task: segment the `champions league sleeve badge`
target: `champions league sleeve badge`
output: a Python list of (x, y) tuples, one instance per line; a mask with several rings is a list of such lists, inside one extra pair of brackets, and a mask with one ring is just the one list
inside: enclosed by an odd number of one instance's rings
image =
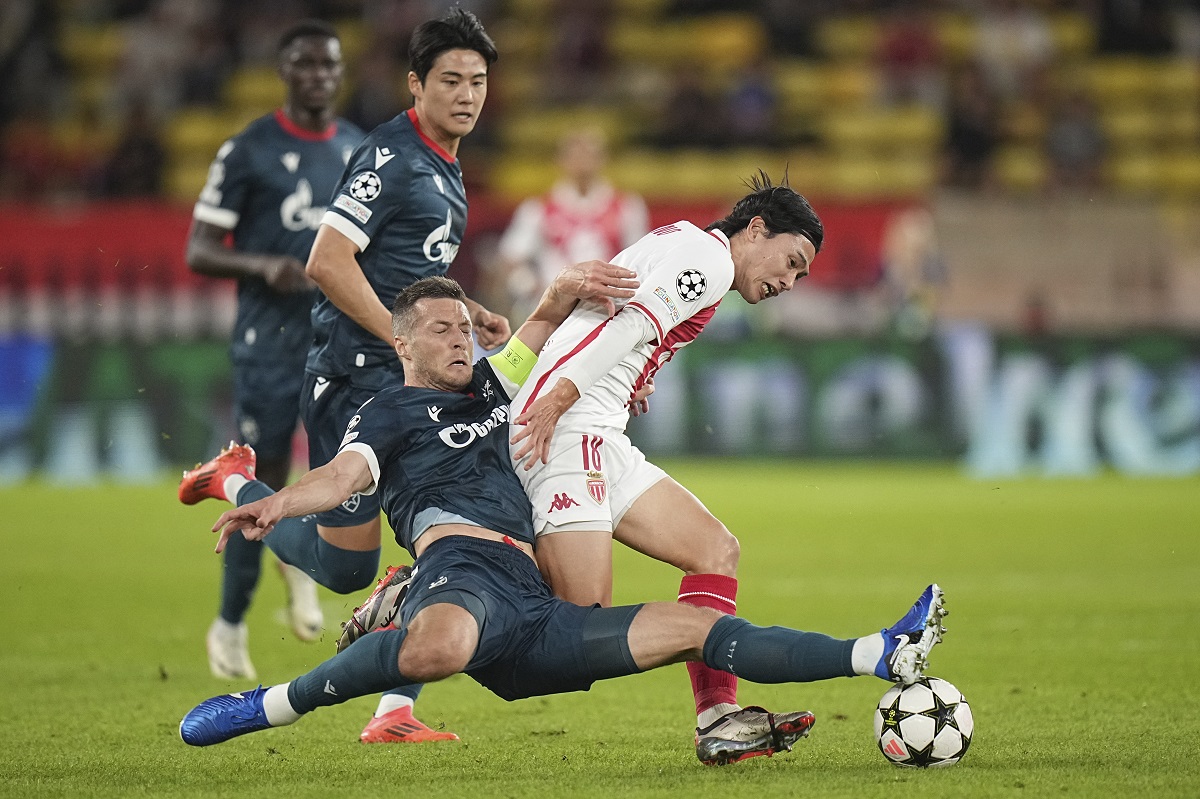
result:
[(381, 180), (375, 172), (367, 171), (355, 175), (350, 182), (349, 193), (351, 197), (362, 202), (370, 202), (377, 198), (381, 191)]
[(686, 270), (677, 275), (676, 286), (678, 295), (684, 302), (693, 302), (698, 300), (702, 297), (707, 285), (705, 276), (701, 272), (694, 270)]

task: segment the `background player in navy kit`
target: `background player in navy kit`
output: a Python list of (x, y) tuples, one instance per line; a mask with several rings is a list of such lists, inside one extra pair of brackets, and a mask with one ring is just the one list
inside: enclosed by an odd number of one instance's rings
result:
[[(304, 373), (304, 356), (312, 340), (310, 314), (316, 291), (303, 269), (328, 200), (338, 185), (349, 155), (364, 135), (355, 125), (334, 118), (334, 101), (342, 80), (343, 65), (338, 35), (328, 23), (308, 19), (289, 28), (279, 40), (279, 74), (288, 89), (284, 107), (254, 121), (220, 148), (195, 208), (185, 256), (191, 269), (202, 275), (238, 279), (237, 317), (232, 343), (235, 418), (240, 439), (257, 449), (257, 478), (277, 490), (287, 483)], [(260, 575), (262, 544), (236, 537), (225, 550), (220, 611), (206, 635), (210, 667), (215, 677), (254, 678), (244, 620)], [(314, 640), (321, 635), (323, 621), (313, 581), (298, 568), (280, 564), (289, 588), (292, 629), (303, 640)], [(189, 505), (208, 495), (181, 491), (180, 498)]]
[[(445, 275), (458, 251), (466, 225), (467, 205), (457, 153), (460, 140), (473, 129), (486, 97), (488, 70), (498, 55), (492, 41), (474, 15), (455, 6), (442, 17), (419, 25), (410, 40), (408, 87), (414, 98), (414, 108), (373, 130), (351, 156), (341, 186), (323, 218), (305, 269), (320, 289), (312, 316), (314, 340), (307, 359), (301, 410), (309, 440), (310, 466), (316, 469), (334, 458), (347, 423), (361, 405), (382, 388), (403, 383), (403, 371), (393, 352), (390, 305), (399, 291), (422, 277)], [(378, 572), (381, 541), (378, 496), (354, 494), (342, 504), (273, 539), (270, 546), (285, 562), (297, 565), (334, 592), (347, 593), (369, 586)], [(410, 710), (420, 687), (415, 686), (385, 697), (361, 737), (364, 742), (420, 741), (454, 739), (454, 734), (432, 730), (414, 718)], [(509, 339), (509, 322), (468, 299), (467, 304), (480, 345), (488, 350)], [(241, 492), (223, 494), (243, 505), (266, 496), (271, 489), (254, 481)]]
[[(399, 541), (416, 557), (413, 586), (400, 612), (399, 626), (362, 637), (332, 659), (290, 683), (209, 699), (187, 714), (179, 726), (182, 740), (196, 746), (212, 745), (243, 734), (294, 722), (304, 713), (412, 680), (436, 680), (464, 671), (506, 700), (586, 689), (596, 680), (628, 674), (682, 660), (699, 660), (760, 682), (806, 681), (866, 674), (910, 684), (921, 676), (930, 650), (941, 638), (942, 594), (931, 584), (900, 622), (878, 633), (847, 640), (775, 627), (761, 628), (711, 609), (668, 603), (609, 608), (579, 606), (554, 597), (533, 560), (532, 510), (508, 459), (509, 399), (530, 372), (534, 355), (571, 306), (550, 292), (502, 353), (472, 366), (471, 325), (461, 289), (448, 278), (427, 278), (401, 293), (394, 307), (395, 351), (405, 364), (406, 385), (386, 389), (362, 406), (347, 427), (339, 455), (281, 492), (222, 514), (213, 529), (224, 539), (240, 532), (254, 539), (269, 535), (283, 519), (330, 508), (354, 492), (378, 493)], [(775, 749), (788, 749), (812, 727), (812, 713), (795, 713), (770, 726)], [(709, 761), (720, 764), (741, 759), (736, 741)]]

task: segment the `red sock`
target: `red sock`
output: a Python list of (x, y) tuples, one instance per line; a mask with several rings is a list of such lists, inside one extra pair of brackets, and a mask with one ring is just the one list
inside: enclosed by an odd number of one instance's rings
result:
[[(713, 609), (730, 615), (736, 612), (737, 578), (716, 574), (685, 575), (681, 582), (678, 602)], [(718, 704), (726, 703), (736, 704), (737, 677), (727, 672), (713, 669), (700, 662), (688, 662), (687, 667), (691, 681), (698, 714)]]

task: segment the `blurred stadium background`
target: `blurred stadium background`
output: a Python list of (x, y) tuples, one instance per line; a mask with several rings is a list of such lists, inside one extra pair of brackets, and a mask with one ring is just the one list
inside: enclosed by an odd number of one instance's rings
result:
[[(705, 225), (744, 192), (741, 181), (760, 167), (811, 197), (827, 224), (828, 243), (809, 280), (785, 297), (754, 309), (724, 302), (714, 328), (662, 375), (651, 415), (636, 421), (635, 438), (654, 453), (953, 459), (979, 475), (1196, 474), (1200, 462), (1200, 1), (1167, 0), (463, 0), (482, 18), (501, 50), (481, 123), (460, 150), (472, 208), (467, 240), (450, 273), (473, 290), (485, 291), (497, 240), (519, 200), (546, 190), (556, 176), (552, 151), (565, 131), (600, 127), (611, 144), (610, 178), (647, 199), (654, 225), (685, 218)], [(368, 129), (407, 107), (405, 47), (412, 28), (447, 5), (433, 0), (288, 0), (254, 4), (219, 0), (6, 0), (0, 7), (0, 471), (0, 485), (39, 475), (58, 483), (157, 480), (165, 468), (192, 464), (231, 437), (226, 339), (233, 314), (232, 285), (193, 276), (182, 261), (190, 210), (221, 142), (283, 99), (273, 60), (277, 32), (304, 15), (330, 19), (340, 30), (348, 66), (342, 113)]]

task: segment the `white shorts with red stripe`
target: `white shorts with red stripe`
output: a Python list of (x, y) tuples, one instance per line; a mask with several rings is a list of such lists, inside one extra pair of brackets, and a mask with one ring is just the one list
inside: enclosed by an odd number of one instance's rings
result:
[(538, 463), (527, 472), (521, 463), (515, 467), (533, 507), (534, 532), (539, 536), (549, 531), (547, 525), (562, 529), (612, 532), (633, 503), (648, 489), (667, 475), (662, 469), (649, 462), (620, 429), (570, 423), (570, 418), (564, 417), (554, 432), (548, 464)]

